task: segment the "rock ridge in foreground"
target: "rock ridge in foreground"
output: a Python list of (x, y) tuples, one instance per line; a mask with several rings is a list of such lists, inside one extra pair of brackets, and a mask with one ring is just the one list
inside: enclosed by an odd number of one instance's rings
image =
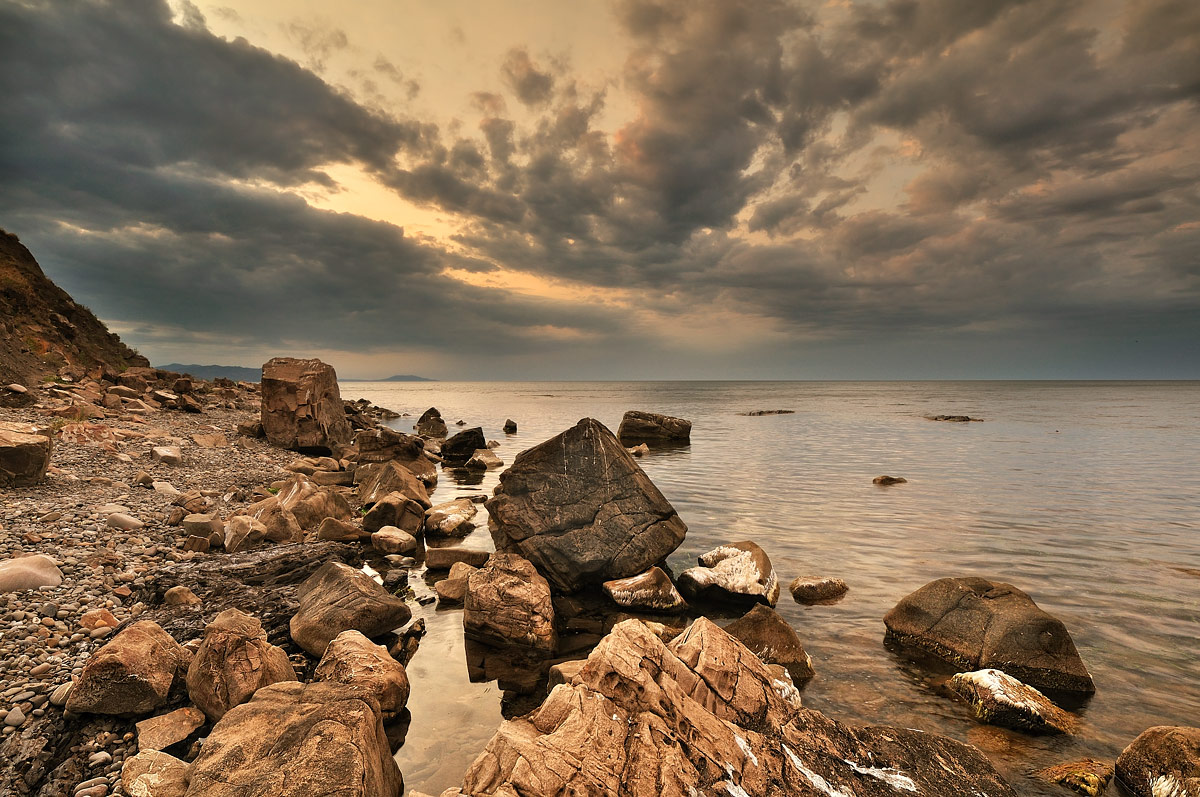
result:
[(696, 794), (763, 795), (833, 795), (837, 797), (889, 797), (909, 793), (933, 796), (1011, 797), (1014, 793), (977, 749), (941, 736), (888, 727), (849, 727), (801, 706), (799, 694), (782, 670), (763, 664), (750, 650), (710, 621), (702, 617), (668, 645), (637, 619), (620, 623), (601, 641), (577, 675), (554, 688), (540, 708), (523, 717), (505, 722), (467, 772), (461, 789), (444, 792), (443, 797), (490, 795), (612, 794), (621, 797), (683, 797)]

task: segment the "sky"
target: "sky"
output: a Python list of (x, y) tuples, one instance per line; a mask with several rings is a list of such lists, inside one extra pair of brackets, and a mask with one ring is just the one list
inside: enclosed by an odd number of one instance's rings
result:
[(152, 361), (256, 366), (276, 355), (321, 356), (345, 377), (408, 373), (443, 379), (717, 379), (1200, 378), (1200, 4), (1192, 0), (610, 0), (357, 0), (0, 0), (0, 226), (19, 235), (52, 278)]

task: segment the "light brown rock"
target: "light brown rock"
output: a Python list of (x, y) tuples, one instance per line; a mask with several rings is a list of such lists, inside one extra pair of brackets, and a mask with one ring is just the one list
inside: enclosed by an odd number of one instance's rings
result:
[(194, 731), (205, 723), (205, 714), (197, 708), (187, 706), (165, 714), (149, 718), (136, 723), (137, 740), (139, 752), (150, 750), (159, 751), (185, 739)]
[(266, 538), (268, 531), (266, 526), (260, 521), (250, 516), (244, 515), (237, 515), (230, 518), (224, 528), (224, 547), (230, 554), (246, 550)]
[(153, 621), (140, 621), (125, 628), (89, 658), (76, 685), (71, 691), (66, 704), (67, 710), (77, 713), (91, 713), (117, 715), (144, 714), (165, 703), (172, 684), (188, 663), (188, 653), (168, 634)]
[(385, 496), (394, 492), (399, 492), (420, 504), (424, 510), (429, 508), (431, 504), (425, 485), (409, 470), (397, 462), (390, 461), (382, 463), (372, 463), (360, 465), (355, 469), (355, 481), (358, 485), (358, 496), (364, 506), (371, 506)]
[(187, 789), (187, 778), (188, 764), (168, 754), (153, 750), (144, 750), (126, 760), (121, 771), (121, 782), (124, 793), (130, 797), (184, 797)]
[(28, 486), (38, 483), (43, 479), (51, 462), (53, 439), (51, 435), (41, 433), (41, 428), (32, 425), (4, 422), (0, 427), (0, 488)]
[(261, 420), (266, 438), (271, 445), (307, 453), (328, 454), (349, 442), (352, 433), (340, 395), (334, 368), (316, 359), (300, 359), (280, 357), (264, 363), (261, 385)]
[(1197, 797), (1200, 793), (1200, 728), (1184, 726), (1154, 726), (1143, 732), (1124, 749), (1118, 758), (1115, 767), (1116, 778), (1133, 797)]
[(794, 684), (802, 684), (815, 676), (811, 660), (794, 629), (774, 609), (758, 603), (752, 610), (742, 617), (725, 627), (725, 631), (736, 638), (766, 664), (776, 664), (786, 668)]
[(369, 695), (377, 702), (384, 718), (392, 717), (405, 708), (410, 692), (409, 682), (403, 665), (392, 657), (385, 647), (374, 644), (357, 630), (349, 630), (341, 633), (330, 643), (315, 670), (314, 675), (316, 680), (346, 684), (351, 692)]
[(57, 587), (62, 583), (63, 575), (53, 558), (40, 554), (20, 556), (0, 561), (0, 593), (37, 589), (46, 586)]
[(491, 556), (485, 566), (470, 575), (464, 603), (463, 627), (466, 637), (499, 647), (512, 646), (527, 648), (542, 654), (552, 653), (557, 648), (557, 636), (554, 626), (554, 613), (549, 584), (528, 561), (516, 554), (496, 553)]
[(423, 527), (425, 508), (418, 502), (397, 491), (388, 494), (379, 499), (364, 516), (362, 521), (364, 531), (372, 533), (386, 526), (394, 526), (416, 536), (421, 533)]
[(220, 613), (205, 629), (203, 639), (188, 669), (186, 678), (189, 698), (210, 720), (217, 721), (231, 708), (250, 699), (257, 690), (272, 683), (297, 680), (285, 651), (267, 642), (267, 636), (258, 620), (236, 609), (229, 609)]
[(686, 610), (687, 604), (667, 575), (661, 568), (656, 566), (644, 573), (626, 578), (604, 582), (603, 587), (604, 591), (617, 605), (628, 609), (653, 612), (674, 613)]
[(468, 499), (462, 498), (433, 506), (425, 512), (424, 527), (426, 535), (455, 536), (466, 536), (474, 530), (472, 520), (476, 515), (478, 510), (475, 504)]
[(317, 536), (319, 540), (350, 541), (356, 541), (370, 538), (371, 533), (351, 522), (327, 516), (321, 523), (318, 529)]
[(383, 554), (410, 554), (416, 551), (418, 544), (417, 539), (407, 532), (393, 526), (386, 526), (371, 534), (371, 544), (373, 549)]
[(298, 589), (299, 607), (290, 622), (291, 637), (299, 646), (314, 656), (322, 655), (331, 640), (343, 631), (352, 629), (360, 631), (370, 639), (401, 626), (411, 618), (411, 611), (402, 599), (393, 596), (366, 574), (339, 562), (328, 562), (311, 575)]
[(777, 603), (780, 587), (769, 557), (755, 542), (741, 541), (720, 546), (699, 557), (699, 566), (683, 571), (678, 578), (679, 590), (689, 598), (699, 598), (743, 604), (758, 602), (774, 607)]

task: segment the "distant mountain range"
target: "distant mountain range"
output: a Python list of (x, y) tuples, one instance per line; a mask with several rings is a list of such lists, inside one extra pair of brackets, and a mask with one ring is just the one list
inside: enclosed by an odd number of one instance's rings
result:
[(404, 374), (400, 375), (394, 375), (377, 381), (392, 382), (426, 382), (437, 381), (437, 380), (414, 375)]
[(223, 377), (236, 381), (255, 382), (261, 381), (261, 368), (253, 368), (237, 366), (213, 365), (203, 365), (172, 363), (165, 365), (155, 366), (157, 369), (189, 374), (197, 379), (210, 380)]

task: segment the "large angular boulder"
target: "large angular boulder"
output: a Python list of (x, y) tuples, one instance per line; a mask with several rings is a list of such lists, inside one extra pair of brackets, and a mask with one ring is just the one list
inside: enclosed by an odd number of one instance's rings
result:
[(780, 586), (769, 557), (755, 542), (741, 541), (720, 546), (699, 557), (699, 566), (683, 571), (678, 578), (678, 585), (684, 596), (740, 604), (763, 603), (773, 607), (777, 603)]
[(280, 504), (284, 509), (290, 511), (301, 528), (305, 530), (316, 530), (325, 518), (331, 517), (341, 520), (346, 520), (352, 515), (352, 511), (346, 499), (335, 488), (319, 486), (301, 474), (297, 474), (278, 493)]
[(678, 613), (686, 610), (687, 604), (667, 575), (661, 568), (656, 566), (639, 575), (604, 582), (602, 586), (604, 591), (614, 603), (626, 609), (641, 611), (668, 613)]
[(404, 666), (393, 658), (385, 647), (373, 643), (357, 630), (349, 630), (341, 633), (330, 643), (315, 670), (315, 680), (345, 684), (350, 691), (368, 695), (377, 702), (384, 718), (393, 717), (405, 708), (410, 692), (410, 687)]
[(1154, 726), (1141, 733), (1118, 757), (1115, 768), (1116, 777), (1130, 794), (1136, 797), (1200, 797), (1200, 728), (1181, 726)]
[(301, 359), (281, 357), (272, 359), (263, 365), (261, 385), (261, 420), (266, 438), (271, 445), (307, 453), (329, 454), (350, 441), (351, 431), (340, 395), (336, 374), (333, 368), (317, 359)]
[(326, 562), (298, 588), (299, 607), (289, 624), (292, 640), (313, 656), (323, 655), (329, 643), (342, 631), (354, 629), (371, 639), (401, 626), (411, 618), (411, 611), (403, 600), (392, 595), (365, 573), (340, 562)]
[(632, 445), (642, 442), (665, 441), (676, 443), (685, 443), (690, 442), (691, 421), (661, 414), (632, 410), (625, 413), (619, 426), (617, 436), (624, 445)]
[(157, 624), (147, 620), (132, 624), (113, 637), (107, 644), (89, 658), (65, 705), (66, 709), (73, 712), (115, 715), (137, 715), (147, 713), (165, 703), (173, 683), (188, 664), (189, 653)]
[(277, 494), (250, 505), (242, 510), (243, 514), (260, 523), (263, 527), (263, 538), (278, 543), (303, 542), (304, 532), (294, 514), (283, 506)]
[(517, 455), (511, 467), (500, 476), (500, 484), (486, 505), (491, 515), (490, 528), (497, 550), (516, 551), (533, 563), (557, 589), (572, 592), (584, 586), (640, 574), (675, 550), (685, 537), (686, 524), (611, 432), (598, 421), (588, 418), (553, 438)]
[(487, 443), (481, 427), (474, 427), (460, 432), (450, 437), (442, 444), (441, 455), (444, 461), (451, 464), (462, 464), (467, 462), (478, 449), (486, 449)]
[(849, 727), (801, 706), (798, 692), (741, 644), (710, 621), (702, 617), (668, 645), (637, 619), (619, 623), (594, 649), (583, 668), (567, 682), (556, 686), (538, 710), (504, 723), (465, 775), (461, 790), (442, 794), (491, 795), (611, 794), (621, 797), (684, 797), (697, 794), (759, 796), (895, 797), (907, 793), (936, 797), (1012, 797), (1014, 793), (977, 749), (937, 735), (889, 727)]
[(477, 506), (467, 498), (461, 498), (433, 506), (425, 512), (424, 523), (425, 532), (427, 536), (466, 536), (474, 530), (472, 519), (477, 515)]
[(377, 500), (363, 518), (363, 530), (372, 533), (387, 526), (397, 527), (415, 536), (420, 534), (425, 516), (425, 508), (418, 502), (398, 491), (394, 491)]
[(424, 441), (419, 437), (401, 433), (386, 427), (379, 427), (360, 431), (354, 439), (355, 447), (359, 450), (357, 461), (360, 466), (366, 464), (375, 464), (394, 461), (406, 468), (424, 484), (428, 487), (436, 485), (438, 477), (435, 464), (426, 456)]
[(436, 408), (431, 407), (422, 414), (415, 425), (415, 429), (419, 435), (435, 438), (445, 438), (448, 433), (448, 429), (439, 412)]
[(236, 609), (229, 609), (220, 613), (205, 629), (202, 641), (187, 672), (186, 683), (190, 699), (212, 721), (217, 721), (231, 708), (249, 700), (257, 690), (272, 683), (297, 680), (285, 651), (267, 642), (267, 636), (258, 620)]
[(355, 470), (355, 480), (358, 485), (358, 494), (363, 506), (371, 506), (386, 495), (397, 491), (428, 509), (431, 504), (425, 485), (409, 470), (397, 462), (362, 464)]
[(463, 626), (466, 637), (495, 646), (513, 646), (527, 648), (537, 653), (551, 654), (557, 646), (557, 637), (554, 626), (554, 612), (549, 584), (528, 561), (516, 554), (495, 553), (482, 568), (469, 575), (464, 604)]
[(0, 561), (0, 593), (37, 589), (46, 586), (56, 587), (62, 583), (63, 575), (54, 559), (41, 553), (27, 556), (21, 556)]
[(758, 603), (752, 610), (742, 617), (725, 627), (725, 631), (736, 638), (765, 663), (779, 665), (785, 668), (795, 684), (805, 683), (816, 675), (811, 660), (794, 629), (774, 609)]
[(1037, 689), (1093, 694), (1095, 688), (1092, 679), (1083, 663), (1065, 626), (1058, 620), (1040, 609), (1028, 595), (1010, 584), (974, 577), (939, 579), (906, 596), (884, 618), (887, 641), (924, 650), (966, 670), (994, 668), (1007, 673)]
[(10, 422), (0, 422), (0, 488), (28, 486), (38, 483), (44, 478), (50, 463), (54, 439), (47, 429), (33, 425)]
[(309, 684), (291, 682), (274, 684), (259, 690), (249, 702), (233, 708), (213, 728), (188, 772), (188, 794), (206, 797), (400, 797), (404, 784), (391, 752), (377, 702), (341, 683), (318, 682)]
[(1039, 691), (998, 670), (987, 669), (954, 675), (947, 684), (948, 689), (969, 704), (976, 719), (985, 723), (1037, 733), (1056, 734), (1070, 734), (1077, 724), (1072, 716), (1058, 707)]

